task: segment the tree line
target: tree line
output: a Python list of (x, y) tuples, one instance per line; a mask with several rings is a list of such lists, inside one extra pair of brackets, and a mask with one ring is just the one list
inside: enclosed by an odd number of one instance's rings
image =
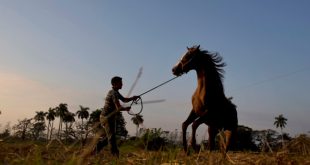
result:
[[(90, 113), (90, 108), (80, 105), (76, 113), (70, 112), (66, 103), (60, 103), (57, 107), (48, 109), (47, 111), (36, 111), (34, 116), (28, 119), (18, 120), (17, 124), (13, 125), (11, 128), (9, 124), (6, 125), (4, 131), (0, 135), (0, 139), (12, 137), (18, 138), (23, 140), (27, 139), (34, 140), (42, 140), (49, 141), (53, 139), (58, 139), (66, 143), (78, 141), (85, 145), (87, 139), (92, 138), (101, 126), (99, 120), (102, 109), (97, 109), (91, 112)], [(238, 133), (235, 150), (269, 151), (273, 152), (273, 150), (284, 146), (284, 144), (292, 139), (288, 134), (283, 132), (288, 120), (281, 114), (275, 118), (274, 124), (276, 128), (280, 128), (280, 133), (272, 129), (262, 130), (254, 130), (246, 126), (239, 125), (237, 133)], [(154, 136), (156, 140), (151, 146), (154, 145), (158, 148), (158, 144), (162, 145), (166, 144), (181, 145), (181, 133), (176, 130), (171, 132), (159, 129), (139, 129), (139, 125), (143, 124), (144, 120), (142, 115), (136, 115), (131, 118), (131, 120), (136, 126), (136, 133), (135, 137), (139, 137), (142, 138)], [(126, 122), (121, 112), (117, 112), (116, 117), (121, 121), (117, 123), (117, 135), (119, 138), (128, 139), (128, 132), (126, 129)], [(58, 128), (56, 130), (54, 123), (56, 118), (59, 118)], [(208, 140), (203, 140), (201, 144), (206, 144)]]
[[(80, 105), (76, 113), (70, 112), (66, 103), (60, 103), (56, 108), (50, 108), (46, 111), (36, 111), (34, 116), (31, 118), (26, 118), (22, 120), (18, 120), (17, 124), (13, 125), (11, 129), (9, 124), (6, 125), (4, 131), (0, 134), (2, 138), (3, 137), (9, 135), (23, 139), (32, 139), (34, 140), (43, 139), (48, 141), (55, 138), (62, 140), (66, 142), (70, 140), (78, 140), (85, 141), (90, 135), (92, 136), (100, 126), (99, 120), (102, 109), (97, 109), (91, 112), (90, 113), (90, 108)], [(116, 114), (116, 117), (121, 121), (117, 123), (117, 135), (121, 137), (128, 137), (128, 132), (125, 127), (126, 123), (121, 111)], [(137, 127), (137, 131), (139, 126), (143, 121), (142, 115), (134, 115), (131, 119)], [(58, 129), (56, 129), (54, 123), (56, 118), (59, 118)], [(81, 120), (76, 120), (76, 118)]]

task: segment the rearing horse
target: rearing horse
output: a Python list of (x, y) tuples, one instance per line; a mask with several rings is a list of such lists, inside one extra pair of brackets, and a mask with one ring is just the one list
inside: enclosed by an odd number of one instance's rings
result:
[(182, 123), (183, 143), (184, 151), (187, 152), (188, 148), (187, 149), (186, 131), (188, 126), (192, 123), (192, 146), (197, 152), (196, 143), (196, 131), (199, 125), (203, 123), (207, 124), (209, 137), (208, 144), (210, 150), (214, 150), (215, 146), (215, 138), (220, 129), (224, 130), (225, 137), (223, 146), (226, 153), (230, 144), (232, 137), (235, 136), (238, 124), (236, 106), (225, 96), (222, 81), (225, 63), (222, 62), (222, 58), (216, 53), (211, 53), (205, 50), (200, 50), (200, 46), (194, 46), (190, 48), (187, 48), (188, 50), (178, 63), (173, 67), (172, 71), (174, 75), (179, 76), (191, 70), (195, 70), (197, 74), (197, 79), (198, 85), (192, 97), (192, 109), (187, 119)]

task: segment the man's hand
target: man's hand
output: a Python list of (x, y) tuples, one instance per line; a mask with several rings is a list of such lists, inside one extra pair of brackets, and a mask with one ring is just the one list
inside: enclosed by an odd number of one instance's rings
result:
[(130, 111), (131, 107), (124, 107), (124, 111)]
[(134, 101), (137, 101), (135, 100), (140, 99), (140, 96), (133, 96), (130, 98)]

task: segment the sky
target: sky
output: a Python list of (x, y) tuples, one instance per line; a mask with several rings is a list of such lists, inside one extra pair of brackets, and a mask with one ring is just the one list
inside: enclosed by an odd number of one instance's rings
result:
[[(295, 1), (287, 0), (261, 0), (257, 1), (237, 0), (233, 1), (227, 0), (212, 1), (208, 0), (194, 0), (146, 1), (138, 0), (102, 1), (98, 0), (90, 1), (73, 0), (63, 1), (58, 0), (48, 1), (33, 0), (25, 1), (8, 1), (0, 0), (0, 94), (0, 121), (2, 129), (9, 121), (12, 127), (19, 120), (33, 117), (36, 111), (45, 111), (62, 103), (68, 104), (69, 111), (76, 112), (80, 105), (87, 107), (92, 111), (103, 107), (105, 96), (111, 87), (110, 80), (113, 76), (122, 76), (124, 85), (120, 92), (126, 97), (142, 66), (142, 73), (131, 95), (138, 95), (174, 77), (171, 70), (185, 52), (187, 47), (198, 45), (205, 50), (219, 53), (226, 64), (223, 82), (226, 96), (233, 97), (233, 101), (237, 106), (239, 125), (247, 126), (255, 130), (272, 129), (279, 131), (274, 125), (275, 118), (281, 114), (288, 119), (287, 124), (283, 131), (293, 136), (310, 131), (310, 99), (309, 95), (310, 73), (310, 30), (309, 11), (310, 1), (304, 0)], [(197, 85), (196, 72), (192, 71), (142, 96), (143, 101), (147, 101), (164, 99), (164, 102), (143, 105), (144, 128), (161, 128), (168, 131), (181, 130), (181, 125), (191, 111), (191, 97)], [(123, 113), (127, 123), (126, 127), (132, 136), (135, 132), (135, 126), (130, 119), (133, 116)], [(203, 138), (206, 134), (206, 125), (201, 125), (198, 130), (198, 136)]]

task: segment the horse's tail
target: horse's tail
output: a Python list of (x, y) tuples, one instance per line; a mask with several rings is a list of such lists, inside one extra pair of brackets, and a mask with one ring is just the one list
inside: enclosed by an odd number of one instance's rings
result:
[(234, 150), (237, 149), (237, 142), (238, 134), (237, 136), (238, 123), (237, 106), (230, 100), (232, 99), (227, 99), (228, 101), (228, 109), (227, 120), (229, 127), (228, 125), (228, 130), (230, 130), (232, 134), (231, 135), (231, 144), (229, 146), (230, 150)]
[(232, 129), (237, 129), (238, 125), (237, 109), (237, 107), (232, 101), (231, 102), (232, 98), (228, 98), (227, 101), (227, 105), (228, 113), (227, 115), (229, 122), (230, 127), (234, 128)]

